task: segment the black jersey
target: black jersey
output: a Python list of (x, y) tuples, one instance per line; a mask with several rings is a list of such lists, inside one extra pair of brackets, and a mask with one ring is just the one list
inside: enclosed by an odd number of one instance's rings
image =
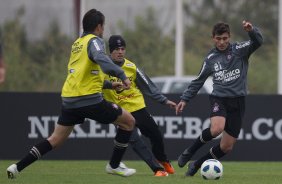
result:
[(232, 43), (225, 51), (221, 51), (214, 47), (208, 54), (203, 63), (202, 68), (199, 74), (196, 79), (192, 81), (181, 97), (182, 100), (188, 101), (195, 96), (206, 80), (211, 75), (213, 79), (213, 90), (211, 95), (219, 97), (233, 97), (246, 96), (247, 92), (247, 75), (249, 63), (249, 58), (252, 53), (261, 46), (263, 40), (261, 32), (256, 28), (254, 27), (252, 31), (248, 32), (250, 40), (239, 43)]

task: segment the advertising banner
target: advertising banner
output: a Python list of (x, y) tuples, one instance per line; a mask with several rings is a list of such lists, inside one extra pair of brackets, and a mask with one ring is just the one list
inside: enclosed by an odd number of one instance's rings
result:
[[(1, 147), (0, 152), (0, 159), (19, 159), (26, 155), (30, 148), (37, 143), (47, 138), (52, 132), (57, 121), (61, 106), (61, 99), (59, 93), (0, 93), (0, 99), (1, 103), (0, 110), (1, 117), (0, 140)], [(258, 161), (282, 161), (282, 107), (281, 109), (282, 96), (278, 95), (250, 95), (246, 97), (246, 112), (242, 129), (238, 140), (232, 152), (223, 159), (225, 160)], [(210, 108), (208, 95), (198, 95), (189, 103), (184, 111), (181, 115), (175, 115), (175, 110), (155, 102), (150, 99), (146, 99), (147, 108), (158, 124), (163, 133), (167, 154), (170, 160), (176, 160), (183, 150), (191, 144), (210, 123), (209, 116)], [(115, 136), (115, 127), (112, 125), (104, 125), (88, 119), (81, 125), (76, 125), (68, 140), (59, 148), (47, 154), (43, 159), (88, 159), (95, 160), (99, 159), (108, 160), (111, 155), (113, 147), (113, 140)], [(219, 137), (214, 141), (204, 146), (197, 155), (205, 154), (213, 145), (219, 143)], [(129, 146), (124, 159), (139, 159)], [(180, 95), (176, 95), (168, 94), (168, 98), (178, 103)], [(145, 142), (150, 146), (148, 139), (144, 137)]]

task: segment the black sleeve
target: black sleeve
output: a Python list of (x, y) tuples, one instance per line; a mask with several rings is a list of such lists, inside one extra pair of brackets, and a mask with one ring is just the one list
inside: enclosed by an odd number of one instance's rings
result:
[(112, 88), (112, 83), (108, 80), (104, 80), (103, 87), (103, 89), (112, 89), (113, 87)]
[(206, 59), (203, 64), (200, 72), (197, 77), (193, 80), (192, 80), (190, 84), (187, 88), (183, 93), (181, 97), (179, 97), (183, 100), (188, 102), (191, 99), (195, 96), (204, 84), (207, 79), (211, 74), (210, 68), (209, 67), (207, 63), (207, 59)]
[(137, 86), (143, 94), (153, 99), (154, 100), (158, 101), (160, 103), (164, 103), (168, 100), (167, 99), (160, 91), (147, 75), (143, 72), (137, 68), (136, 73), (136, 82)]
[(261, 33), (258, 28), (254, 27), (253, 26), (253, 30), (248, 33), (249, 36), (251, 41), (250, 46), (248, 50), (248, 54), (249, 56), (257, 49), (262, 45), (263, 41), (263, 37)]

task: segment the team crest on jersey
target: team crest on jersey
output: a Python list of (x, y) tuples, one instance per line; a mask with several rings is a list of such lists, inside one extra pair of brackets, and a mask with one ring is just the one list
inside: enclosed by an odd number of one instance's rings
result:
[(219, 105), (216, 103), (214, 103), (213, 108), (213, 112), (218, 112), (219, 110)]
[(231, 60), (232, 56), (233, 55), (228, 54), (227, 57), (228, 60)]

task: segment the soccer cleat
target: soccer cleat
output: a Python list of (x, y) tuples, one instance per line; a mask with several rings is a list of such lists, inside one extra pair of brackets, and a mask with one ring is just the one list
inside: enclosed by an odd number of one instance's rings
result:
[(121, 176), (125, 177), (133, 175), (135, 172), (136, 174), (136, 170), (131, 168), (127, 168), (126, 165), (121, 162), (119, 166), (120, 167), (118, 167), (114, 169), (109, 165), (111, 164), (107, 164), (106, 169), (106, 171), (107, 173)]
[(170, 174), (174, 174), (175, 171), (173, 167), (169, 161), (159, 161), (159, 162), (164, 168), (166, 172)]
[(183, 153), (178, 157), (178, 166), (182, 168), (183, 167), (187, 164), (188, 161), (192, 158), (193, 154), (188, 151), (188, 147), (187, 149), (185, 149)]
[(197, 171), (200, 169), (195, 166), (195, 160), (194, 162), (190, 162), (188, 165), (188, 169), (185, 175), (188, 176), (194, 176), (197, 172)]
[(159, 177), (164, 177), (168, 176), (168, 172), (160, 170), (158, 171), (156, 171), (154, 175), (154, 176)]
[(19, 174), (19, 171), (17, 169), (17, 165), (15, 164), (10, 165), (7, 169), (8, 180), (9, 179), (15, 179), (17, 174)]

